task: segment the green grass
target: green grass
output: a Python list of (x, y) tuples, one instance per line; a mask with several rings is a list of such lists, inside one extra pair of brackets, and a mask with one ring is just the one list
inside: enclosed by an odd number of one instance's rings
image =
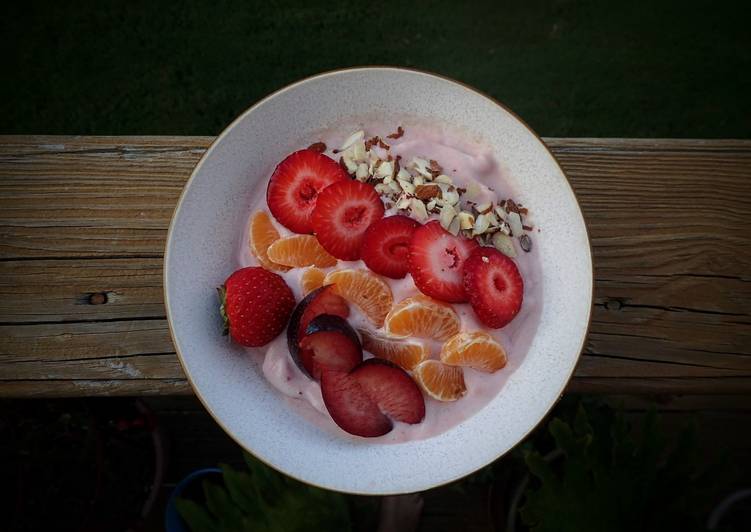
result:
[(6, 76), (0, 92), (0, 133), (101, 134), (215, 134), (254, 101), (292, 81), (327, 69), (366, 64), (387, 64), (411, 66), (444, 74), (475, 86), (506, 103), (543, 135), (563, 136), (710, 137), (749, 137), (751, 133), (751, 50), (748, 1), (701, 2), (693, 1), (616, 2), (576, 1), (527, 2), (476, 1), (464, 5), (450, 0), (410, 3), (387, 0), (360, 4), (343, 4), (313, 0), (302, 2), (264, 1), (177, 2), (84, 0), (73, 2), (19, 2), (6, 8), (0, 27)]

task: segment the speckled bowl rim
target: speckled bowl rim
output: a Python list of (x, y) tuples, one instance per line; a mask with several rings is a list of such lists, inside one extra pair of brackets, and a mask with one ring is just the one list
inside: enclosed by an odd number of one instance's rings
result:
[(574, 373), (590, 332), (594, 299), (594, 266), (592, 246), (587, 221), (583, 214), (575, 192), (566, 174), (556, 157), (538, 134), (516, 113), (501, 102), (485, 93), (467, 84), (443, 75), (421, 69), (383, 65), (350, 67), (330, 70), (310, 76), (289, 84), (267, 95), (249, 107), (234, 119), (212, 142), (196, 164), (184, 186), (172, 215), (165, 244), (163, 276), (163, 294), (170, 336), (181, 366), (191, 387), (203, 406), (222, 429), (244, 450), (268, 466), (299, 481), (324, 489), (365, 496), (382, 495), (396, 495), (410, 492), (397, 490), (367, 491), (342, 490), (335, 487), (317, 484), (309, 479), (298, 476), (294, 472), (280, 469), (257, 454), (243, 443), (212, 409), (210, 405), (194, 382), (175, 336), (168, 287), (169, 272), (167, 267), (172, 240), (178, 214), (192, 182), (216, 146), (249, 114), (277, 95), (315, 80), (337, 74), (351, 72), (365, 72), (374, 70), (393, 71), (401, 71), (435, 78), (440, 81), (452, 83), (485, 99), (509, 114), (532, 135), (547, 153), (560, 172), (575, 201), (575, 206), (583, 223), (583, 228), (588, 245), (588, 267), (591, 274), (590, 296), (591, 300), (587, 312), (586, 325), (577, 354), (555, 397), (539, 421), (530, 427), (514, 445), (498, 453), (493, 460), (426, 487), (423, 489), (432, 489), (452, 483), (475, 472), (503, 456), (524, 440), (545, 421), (551, 411), (561, 399)]

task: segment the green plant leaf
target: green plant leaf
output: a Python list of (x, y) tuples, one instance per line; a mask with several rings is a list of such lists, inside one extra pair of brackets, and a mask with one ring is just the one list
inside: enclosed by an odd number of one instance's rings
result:
[(188, 525), (192, 532), (218, 532), (219, 529), (206, 509), (198, 504), (191, 500), (180, 498), (175, 498), (175, 504), (179, 514)]
[(203, 487), (208, 509), (218, 519), (221, 524), (220, 529), (229, 531), (236, 530), (242, 530), (243, 522), (243, 515), (238, 506), (234, 504), (224, 487), (218, 485), (208, 480), (203, 480)]

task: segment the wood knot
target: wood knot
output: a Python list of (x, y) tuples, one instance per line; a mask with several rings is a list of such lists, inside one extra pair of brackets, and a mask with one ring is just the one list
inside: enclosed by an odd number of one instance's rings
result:
[(605, 307), (607, 310), (614, 311), (618, 311), (622, 308), (623, 304), (621, 300), (615, 299), (610, 299), (605, 302)]
[(90, 294), (88, 301), (90, 305), (97, 305), (106, 304), (108, 301), (108, 297), (106, 292), (101, 292), (95, 293)]

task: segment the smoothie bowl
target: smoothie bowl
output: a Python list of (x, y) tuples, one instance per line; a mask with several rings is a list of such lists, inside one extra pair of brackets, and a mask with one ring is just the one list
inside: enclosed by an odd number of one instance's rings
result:
[(574, 369), (586, 335), (592, 299), (592, 264), (586, 230), (576, 199), (560, 167), (536, 135), (508, 110), (468, 87), (427, 73), (391, 68), (358, 68), (319, 75), (289, 86), (254, 105), (224, 131), (200, 161), (184, 190), (171, 224), (165, 259), (165, 299), (174, 345), (193, 388), (210, 413), (239, 444), (274, 468), (313, 485), (352, 493), (379, 494), (414, 492), (455, 480), (491, 462), (523, 440), (559, 398)]

